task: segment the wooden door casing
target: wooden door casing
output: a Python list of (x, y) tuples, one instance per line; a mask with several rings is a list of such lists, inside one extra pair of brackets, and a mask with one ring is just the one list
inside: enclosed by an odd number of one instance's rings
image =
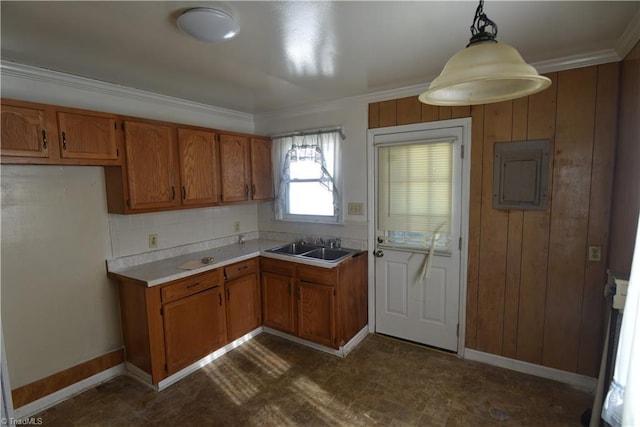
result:
[(219, 151), (215, 132), (178, 128), (178, 146), (181, 184), (181, 196), (183, 205), (210, 205), (220, 202), (221, 191), (220, 186)]

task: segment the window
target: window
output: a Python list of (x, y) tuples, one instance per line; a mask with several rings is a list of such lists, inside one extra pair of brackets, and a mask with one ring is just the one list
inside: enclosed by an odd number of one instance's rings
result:
[(450, 140), (422, 142), (403, 145), (395, 145), (381, 146), (378, 150), (378, 229), (382, 235), (379, 236), (386, 245), (397, 247), (430, 248), (432, 239), (435, 250), (446, 252), (450, 249), (451, 216), (452, 206), (452, 144)]
[(277, 192), (275, 203), (275, 218), (281, 220), (315, 221), (338, 222), (341, 218), (341, 205), (339, 175), (340, 144), (342, 140), (342, 134), (341, 129), (332, 129), (297, 133), (273, 138), (274, 146), (274, 169)]

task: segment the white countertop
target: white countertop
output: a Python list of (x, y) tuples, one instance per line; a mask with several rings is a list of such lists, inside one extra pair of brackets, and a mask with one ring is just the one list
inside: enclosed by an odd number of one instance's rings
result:
[[(234, 263), (250, 259), (258, 256), (262, 256), (326, 268), (333, 268), (340, 264), (323, 261), (266, 252), (266, 250), (285, 244), (287, 242), (259, 239), (248, 241), (242, 244), (234, 244), (159, 260), (115, 271), (108, 271), (112, 277), (121, 277), (145, 283), (149, 287), (158, 285), (225, 266)], [(201, 260), (206, 257), (214, 257), (214, 262), (210, 264), (202, 264), (202, 267), (189, 270), (185, 270), (178, 268), (188, 262)]]

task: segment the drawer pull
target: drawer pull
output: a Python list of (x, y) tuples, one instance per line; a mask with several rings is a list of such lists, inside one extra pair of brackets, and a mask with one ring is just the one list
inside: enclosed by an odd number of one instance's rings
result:
[(42, 133), (42, 146), (45, 151), (47, 149), (47, 145), (46, 130), (42, 130), (41, 135)]
[(62, 146), (63, 150), (67, 150), (66, 135), (64, 131), (62, 133), (62, 140), (63, 144)]
[(241, 267), (239, 267), (238, 266), (237, 271), (245, 270), (249, 268), (247, 267), (249, 266), (245, 265)]
[(196, 283), (188, 285), (187, 286), (186, 288), (189, 289), (196, 287), (200, 285), (200, 282), (196, 282)]

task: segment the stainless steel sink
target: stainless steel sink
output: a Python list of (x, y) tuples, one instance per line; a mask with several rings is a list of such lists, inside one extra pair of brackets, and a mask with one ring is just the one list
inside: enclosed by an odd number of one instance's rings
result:
[(332, 263), (336, 263), (359, 252), (354, 250), (348, 249), (327, 248), (303, 243), (291, 243), (266, 250), (267, 252), (298, 258), (305, 258), (310, 260), (314, 260)]
[(284, 254), (295, 255), (299, 255), (304, 253), (309, 252), (317, 248), (316, 246), (297, 243), (291, 243), (286, 245), (268, 250), (270, 252)]
[(348, 255), (352, 254), (352, 252), (340, 249), (324, 248), (319, 248), (302, 254), (302, 256), (312, 258), (324, 260), (329, 261), (335, 261), (339, 259)]

